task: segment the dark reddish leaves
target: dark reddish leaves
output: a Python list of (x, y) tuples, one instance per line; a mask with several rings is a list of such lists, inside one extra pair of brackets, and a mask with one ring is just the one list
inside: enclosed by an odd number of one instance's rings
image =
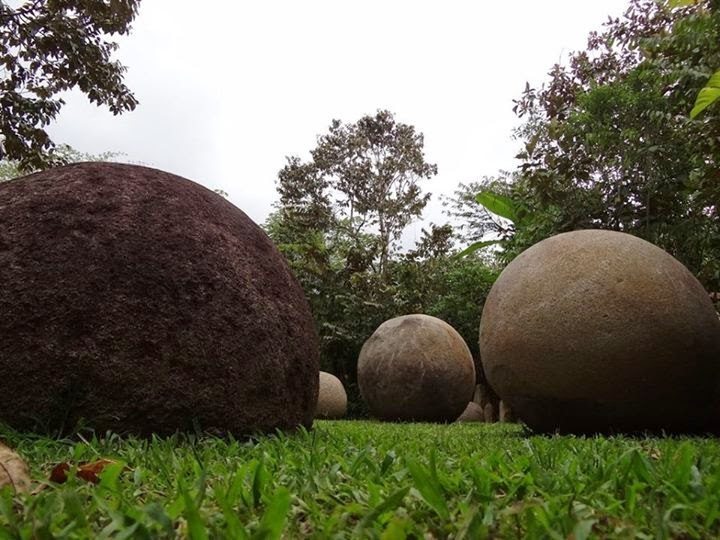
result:
[[(75, 472), (76, 476), (88, 482), (96, 484), (100, 481), (100, 473), (109, 465), (116, 463), (114, 460), (106, 459), (100, 459), (96, 461), (83, 463), (78, 466)], [(66, 461), (55, 466), (50, 473), (50, 481), (57, 483), (63, 483), (67, 481), (72, 466)]]

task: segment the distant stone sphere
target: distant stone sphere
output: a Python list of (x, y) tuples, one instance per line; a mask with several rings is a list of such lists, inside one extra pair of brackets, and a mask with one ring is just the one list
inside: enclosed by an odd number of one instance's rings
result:
[(613, 231), (585, 230), (555, 235), (527, 249), (508, 265), (494, 285), (484, 305), (480, 327), (480, 350), (485, 373), (492, 388), (531, 429), (541, 432), (592, 433), (625, 432), (692, 432), (715, 431), (719, 419), (714, 407), (720, 380), (720, 322), (706, 291), (682, 264), (658, 247), (633, 236)]
[(319, 392), (315, 418), (332, 419), (336, 419), (343, 418), (347, 412), (347, 395), (344, 387), (341, 381), (333, 375), (323, 371), (319, 371)]
[(475, 402), (469, 402), (465, 409), (461, 414), (455, 421), (459, 423), (485, 422), (484, 408), (479, 404)]
[(97, 430), (145, 435), (197, 429), (213, 433), (241, 435), (312, 425), (317, 398), (319, 363), (318, 339), (307, 300), (287, 264), (265, 233), (246, 215), (222, 197), (187, 179), (146, 167), (105, 163), (84, 163), (49, 170), (0, 184), (0, 374), (0, 420), (18, 429), (55, 433), (71, 431), (77, 424)]
[(363, 345), (358, 362), (358, 382), (361, 394), (372, 416), (385, 420), (450, 422), (455, 420), (464, 410), (473, 395), (475, 387), (475, 369), (471, 353), (459, 333), (442, 320), (427, 315), (413, 314), (390, 319), (382, 324)]

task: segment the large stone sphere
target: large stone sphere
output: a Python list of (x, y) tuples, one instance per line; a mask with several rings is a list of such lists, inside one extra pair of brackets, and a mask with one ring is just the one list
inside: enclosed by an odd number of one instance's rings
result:
[(384, 420), (451, 422), (459, 416), (472, 398), (475, 387), (475, 370), (471, 353), (459, 333), (442, 320), (427, 315), (413, 314), (390, 319), (382, 324), (363, 345), (358, 362), (358, 381), (361, 394), (368, 406), (371, 415)]
[(495, 391), (530, 428), (542, 432), (558, 431), (580, 433), (654, 431), (685, 432), (713, 430), (713, 405), (720, 375), (720, 322), (704, 288), (681, 263), (659, 248), (636, 237), (612, 231), (586, 230), (556, 235), (529, 248), (508, 265), (494, 285), (486, 301), (480, 326), (480, 349), (487, 379)]
[(333, 419), (343, 418), (347, 412), (347, 394), (341, 381), (333, 375), (323, 371), (319, 371), (319, 393), (315, 416), (316, 418)]
[(261, 229), (231, 203), (194, 182), (157, 170), (137, 166), (103, 163), (84, 163), (50, 170), (0, 184), (0, 411), (0, 420), (19, 429), (34, 429), (53, 433), (70, 431), (78, 423), (102, 432), (108, 430), (143, 435), (193, 429), (238, 435), (311, 425), (318, 393), (318, 341), (309, 307), (302, 291), (282, 256)]

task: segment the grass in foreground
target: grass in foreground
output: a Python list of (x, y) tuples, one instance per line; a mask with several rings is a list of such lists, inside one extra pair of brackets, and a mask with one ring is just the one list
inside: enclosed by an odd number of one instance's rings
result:
[(314, 431), (265, 437), (253, 442), (184, 437), (146, 441), (112, 436), (81, 442), (24, 436), (0, 427), (0, 436), (30, 463), (35, 481), (47, 480), (53, 464), (115, 458), (127, 465), (106, 468), (98, 486), (73, 478), (63, 485), (52, 485), (34, 495), (12, 496), (7, 488), (0, 496), (0, 538), (263, 538), (461, 538), (585, 538), (589, 537), (654, 538), (707, 538), (720, 536), (720, 447), (715, 439), (527, 437), (518, 426), (471, 424), (451, 425), (397, 424), (351, 421), (343, 422), (317, 422)]

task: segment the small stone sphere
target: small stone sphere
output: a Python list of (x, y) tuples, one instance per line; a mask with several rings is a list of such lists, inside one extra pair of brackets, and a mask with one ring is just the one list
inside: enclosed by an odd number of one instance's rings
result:
[(318, 401), (316, 409), (315, 418), (332, 419), (336, 419), (343, 418), (347, 412), (347, 394), (341, 381), (333, 375), (323, 371), (319, 371), (319, 392)]
[(372, 416), (385, 420), (452, 422), (460, 415), (472, 398), (475, 387), (475, 369), (471, 353), (459, 333), (442, 320), (422, 314), (413, 314), (390, 319), (382, 324), (363, 345), (358, 362), (358, 381), (361, 394), (367, 405)]
[(311, 425), (317, 400), (319, 361), (318, 340), (308, 302), (282, 255), (263, 231), (246, 214), (219, 195), (187, 179), (146, 167), (106, 163), (83, 163), (52, 169), (0, 184), (0, 402), (0, 420), (19, 430), (70, 433), (78, 424), (95, 430), (146, 435), (198, 430), (239, 436)]
[(474, 422), (481, 423), (485, 421), (484, 410), (482, 406), (475, 402), (469, 402), (465, 409), (461, 414), (456, 420), (456, 422), (461, 423), (470, 423)]
[(585, 230), (553, 236), (529, 248), (509, 264), (493, 286), (484, 306), (480, 327), (480, 351), (487, 379), (500, 398), (532, 429), (539, 432), (592, 433), (633, 432), (692, 432), (715, 431), (717, 422), (712, 408), (720, 382), (720, 322), (706, 291), (682, 264), (660, 248), (636, 237), (613, 231)]

